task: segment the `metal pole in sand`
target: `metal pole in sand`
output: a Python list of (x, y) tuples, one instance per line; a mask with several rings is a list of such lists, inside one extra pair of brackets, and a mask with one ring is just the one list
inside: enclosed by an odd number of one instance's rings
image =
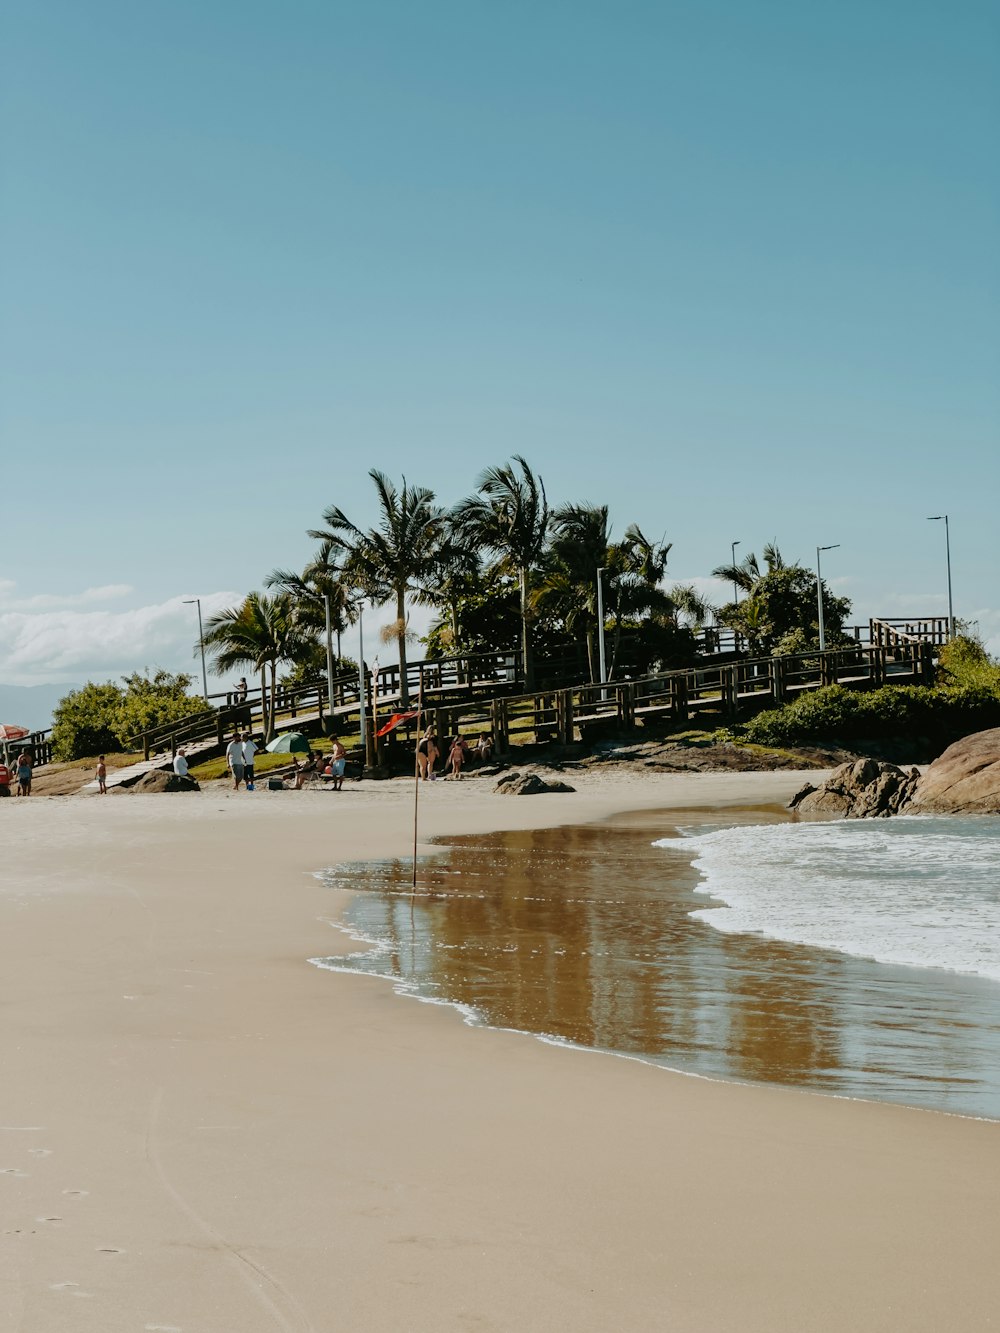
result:
[[(415, 891), (417, 884), (418, 811), (420, 771), (419, 760), (419, 751), (421, 739), (422, 723), (423, 673), (421, 670), (419, 680), (416, 736), (417, 740), (414, 759), (415, 769), (413, 833), (412, 890)], [(429, 745), (428, 747), (428, 764), (429, 762)]]

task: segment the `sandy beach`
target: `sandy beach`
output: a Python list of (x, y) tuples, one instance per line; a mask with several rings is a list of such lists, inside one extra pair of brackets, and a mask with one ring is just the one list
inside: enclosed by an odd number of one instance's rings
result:
[[(321, 971), (306, 961), (349, 946), (333, 925), (338, 899), (312, 872), (345, 859), (409, 853), (412, 785), (396, 782), (296, 794), (80, 797), (5, 803), (0, 985), (3, 1097), (0, 1113), (0, 1327), (21, 1333), (326, 1333), (332, 1330), (667, 1330), (685, 1333), (988, 1329), (997, 1326), (996, 1218), (1000, 1204), (1000, 1124), (778, 1089), (707, 1082), (620, 1058), (554, 1047), (519, 1034), (467, 1027), (453, 1010), (400, 999), (383, 980)], [(627, 810), (713, 808), (788, 800), (802, 774), (574, 776), (575, 795), (499, 798), (474, 782), (423, 787), (422, 838), (589, 821)]]

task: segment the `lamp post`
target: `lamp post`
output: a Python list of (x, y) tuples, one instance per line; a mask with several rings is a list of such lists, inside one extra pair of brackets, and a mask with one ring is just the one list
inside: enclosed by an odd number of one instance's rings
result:
[(821, 552), (839, 548), (840, 543), (816, 548), (817, 592), (819, 640), (819, 652), (824, 652), (826, 647), (822, 587), (820, 556)]
[(331, 608), (329, 591), (324, 591), (323, 596), (325, 619), (326, 670), (327, 676), (328, 700), (328, 710), (332, 715), (333, 703), (333, 666), (332, 643)]
[(203, 696), (206, 702), (208, 701), (207, 676), (205, 657), (201, 607), (201, 602), (199, 597), (192, 599), (183, 599), (183, 604), (196, 604), (198, 617), (199, 631), (199, 645), (201, 657), (203, 680)]
[[(599, 663), (600, 680), (603, 686), (607, 679), (606, 666), (605, 627), (603, 595), (603, 574), (606, 567), (597, 567), (597, 600)], [(602, 689), (602, 699), (606, 698), (606, 691)]]
[(738, 585), (735, 573), (736, 568), (735, 553), (736, 547), (742, 543), (738, 540), (731, 543), (731, 565), (733, 570), (734, 596), (735, 603), (738, 607), (739, 602), (738, 591)]
[(944, 521), (945, 526), (946, 540), (947, 579), (948, 587), (948, 607), (949, 639), (954, 638), (955, 634), (955, 623), (953, 611), (952, 586), (950, 555), (949, 516), (946, 514), (935, 516), (929, 516), (927, 521)]
[(363, 604), (360, 600), (355, 604), (358, 612), (359, 638), (359, 658), (358, 662), (359, 682), (360, 717), (360, 737), (365, 762), (367, 762), (366, 694), (366, 685), (364, 661), (363, 622)]

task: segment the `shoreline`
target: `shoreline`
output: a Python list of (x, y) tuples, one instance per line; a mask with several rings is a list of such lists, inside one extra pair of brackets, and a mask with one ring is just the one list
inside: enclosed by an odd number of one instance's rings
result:
[[(927, 1093), (917, 1083), (910, 1092), (893, 1095), (890, 1089), (854, 1092), (811, 1082), (807, 1073), (791, 1078), (715, 1071), (685, 1063), (677, 1050), (643, 1050), (595, 1041), (587, 1042), (530, 1022), (511, 1023), (494, 1014), (482, 995), (462, 995), (450, 974), (443, 984), (452, 988), (436, 994), (438, 984), (421, 969), (392, 970), (390, 945), (365, 916), (364, 901), (370, 894), (376, 904), (410, 899), (408, 876), (392, 875), (392, 857), (325, 867), (315, 874), (341, 902), (340, 913), (330, 921), (337, 932), (328, 951), (307, 960), (321, 970), (345, 975), (370, 977), (386, 984), (397, 997), (452, 1010), (467, 1027), (517, 1034), (566, 1049), (639, 1061), (659, 1070), (726, 1084), (801, 1092), (864, 1104), (885, 1105), (987, 1123), (1000, 1123), (1000, 1115), (947, 1104), (948, 1092), (943, 1089), (944, 1104), (911, 1099)], [(662, 872), (662, 886), (668, 897), (684, 899), (684, 915), (700, 920), (713, 936), (728, 937), (733, 932), (715, 927), (704, 911), (725, 908), (727, 902), (705, 886), (705, 873), (698, 869), (699, 849), (686, 846), (689, 833), (765, 823), (779, 825), (798, 822), (784, 805), (755, 803), (710, 809), (695, 806), (626, 811), (599, 818), (590, 824), (568, 825), (567, 832), (641, 830), (643, 837), (675, 848), (685, 864), (666, 862)], [(789, 952), (818, 966), (832, 958), (857, 974), (879, 972), (887, 985), (901, 978), (925, 997), (915, 1010), (931, 1021), (941, 1018), (934, 999), (938, 984), (997, 987), (994, 978), (924, 963), (906, 964), (789, 939), (777, 934), (755, 932), (751, 937), (765, 948), (776, 946), (775, 967), (780, 966), (777, 954)], [(420, 858), (422, 869), (412, 902), (423, 916), (432, 906), (447, 913), (451, 886), (464, 871), (449, 863), (449, 851), (461, 858), (470, 851), (470, 839), (440, 835)], [(432, 952), (436, 941), (449, 936), (443, 921), (421, 948)], [(381, 888), (365, 882), (363, 866), (375, 866)], [(555, 849), (545, 840), (537, 850), (544, 861)], [(538, 892), (530, 878), (522, 886), (536, 901)], [(463, 914), (464, 927), (475, 931), (474, 920)], [(904, 990), (896, 1002), (901, 1007), (912, 993)], [(525, 853), (511, 849), (516, 864)], [(973, 1007), (968, 1014), (969, 1025), (975, 1022)], [(361, 914), (350, 915), (360, 900)], [(504, 859), (505, 879), (512, 872)], [(429, 927), (419, 924), (418, 937)], [(501, 846), (494, 855), (506, 858)]]
[[(311, 872), (346, 856), (407, 856), (406, 797), (354, 789), (342, 801), (328, 792), (253, 802), (206, 791), (195, 805), (182, 796), (26, 803), (0, 895), (3, 1059), (8, 1078), (0, 1140), (0, 1201), (9, 1260), (0, 1279), (0, 1308), (21, 1333), (110, 1333), (157, 1324), (203, 1333), (349, 1328), (430, 1330), (491, 1329), (740, 1331), (987, 1328), (1000, 1295), (990, 1241), (1000, 1194), (1000, 1134), (993, 1123), (824, 1096), (775, 1096), (787, 1089), (669, 1076), (639, 1060), (578, 1061), (554, 1045), (495, 1029), (487, 1039), (431, 1006), (400, 1005), (394, 992), (305, 964), (330, 942), (330, 892)], [(618, 810), (735, 806), (796, 789), (797, 773), (587, 782), (575, 796), (494, 799), (469, 784), (435, 784), (422, 808), (426, 837), (586, 822)]]

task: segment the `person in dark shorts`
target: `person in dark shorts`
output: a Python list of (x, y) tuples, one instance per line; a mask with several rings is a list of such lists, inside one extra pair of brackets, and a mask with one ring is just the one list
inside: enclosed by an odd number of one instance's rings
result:
[(241, 733), (236, 731), (226, 750), (226, 761), (233, 778), (234, 790), (238, 791), (244, 776), (244, 766), (243, 743)]

